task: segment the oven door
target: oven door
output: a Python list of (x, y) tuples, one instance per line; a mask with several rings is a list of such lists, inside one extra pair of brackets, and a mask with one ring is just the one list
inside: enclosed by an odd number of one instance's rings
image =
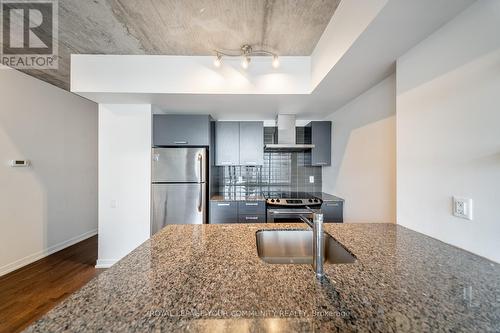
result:
[(268, 208), (267, 211), (267, 223), (304, 223), (300, 218), (301, 215), (308, 217), (311, 215), (311, 211), (307, 209), (299, 208), (292, 209), (288, 208), (280, 208), (282, 209), (274, 208)]

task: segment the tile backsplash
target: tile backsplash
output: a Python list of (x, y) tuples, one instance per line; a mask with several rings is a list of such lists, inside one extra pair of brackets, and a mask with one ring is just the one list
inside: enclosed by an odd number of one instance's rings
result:
[[(322, 167), (310, 166), (311, 160), (311, 152), (266, 152), (264, 155), (264, 165), (262, 168), (262, 183), (264, 191), (295, 192), (293, 191), (306, 192), (321, 192), (322, 186)], [(314, 177), (314, 183), (310, 183), (310, 176)]]
[[(269, 192), (322, 192), (322, 167), (310, 166), (311, 160), (311, 155), (310, 151), (292, 152), (281, 151), (279, 152), (264, 152), (264, 165), (255, 167), (245, 166), (232, 166), (216, 167), (214, 178), (216, 182), (215, 186), (218, 193), (226, 195), (238, 195), (236, 196), (253, 195)], [(275, 142), (274, 127), (266, 127), (264, 133), (266, 144)], [(297, 128), (297, 143), (301, 143), (300, 138), (303, 138), (303, 128)], [(314, 183), (310, 183), (310, 177), (314, 177)]]

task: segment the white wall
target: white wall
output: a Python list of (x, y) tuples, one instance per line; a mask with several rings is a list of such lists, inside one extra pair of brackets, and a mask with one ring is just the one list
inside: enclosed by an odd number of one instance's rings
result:
[(396, 219), (396, 119), (395, 74), (387, 78), (340, 109), (326, 119), (333, 121), (332, 146), (332, 167), (323, 167), (323, 187), (324, 191), (335, 194), (345, 199), (344, 222), (383, 223), (395, 223)]
[(223, 65), (217, 69), (213, 64), (214, 56), (174, 56), (152, 55), (71, 55), (71, 91), (78, 93), (92, 92), (103, 93), (111, 93), (194, 94), (309, 94), (311, 90), (310, 84), (311, 80), (310, 57), (306, 56), (281, 56), (279, 69), (272, 68), (272, 57), (253, 57), (247, 70), (241, 68), (241, 58), (223, 58)]
[[(96, 234), (97, 228), (97, 104), (89, 101), (7, 67), (0, 67), (0, 275), (21, 267), (51, 253)], [(8, 164), (10, 159), (29, 159), (33, 165), (28, 168), (11, 168)]]
[(97, 267), (104, 268), (110, 266), (123, 257), (150, 237), (150, 197), (151, 175), (151, 122), (152, 112), (151, 105), (125, 105), (99, 104), (99, 246)]
[(373, 0), (369, 1), (361, 0), (352, 0), (348, 1), (341, 1), (311, 55), (311, 87), (313, 91), (321, 82), (325, 77), (347, 52), (363, 32), (387, 4), (389, 0)]
[[(397, 64), (397, 163), (398, 169), (397, 182), (398, 192), (397, 199), (398, 223), (402, 225), (496, 261), (500, 263), (500, 213), (499, 209), (500, 184), (500, 0), (480, 0), (400, 58)], [(474, 199), (474, 220), (470, 221), (453, 217), (451, 213), (451, 199), (455, 195)]]

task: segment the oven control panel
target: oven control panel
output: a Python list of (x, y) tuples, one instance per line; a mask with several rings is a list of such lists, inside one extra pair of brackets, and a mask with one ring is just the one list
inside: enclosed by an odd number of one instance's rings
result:
[(268, 205), (281, 206), (297, 206), (304, 207), (310, 205), (321, 205), (323, 201), (317, 198), (301, 199), (276, 198), (268, 198), (267, 201), (266, 201)]

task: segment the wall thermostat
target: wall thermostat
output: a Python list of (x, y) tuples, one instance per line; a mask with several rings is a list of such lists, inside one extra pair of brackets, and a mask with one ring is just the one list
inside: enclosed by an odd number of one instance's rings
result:
[(13, 167), (29, 167), (30, 163), (30, 161), (28, 160), (11, 160), (10, 162), (10, 166)]

